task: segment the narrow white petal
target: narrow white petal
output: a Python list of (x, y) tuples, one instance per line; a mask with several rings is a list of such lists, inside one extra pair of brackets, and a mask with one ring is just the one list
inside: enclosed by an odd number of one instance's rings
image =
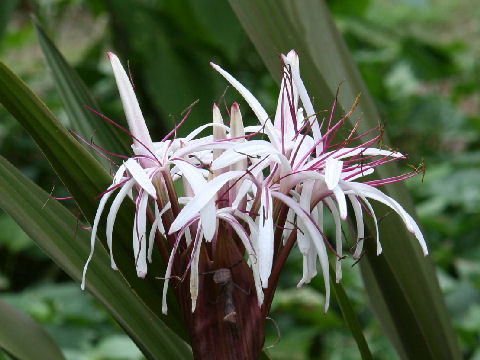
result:
[(155, 199), (157, 198), (155, 188), (145, 170), (139, 165), (135, 159), (129, 158), (124, 164), (127, 169), (140, 187), (144, 189), (149, 195)]
[(357, 231), (357, 245), (353, 256), (354, 260), (359, 258), (363, 249), (364, 236), (364, 228), (363, 213), (361, 205), (355, 195), (348, 195), (354, 211), (356, 223)]
[(338, 186), (333, 189), (333, 192), (338, 204), (340, 213), (340, 216), (342, 220), (346, 220), (347, 216), (347, 206), (344, 191)]
[(283, 70), (284, 75), (281, 84), (280, 91), (277, 102), (277, 107), (274, 122), (274, 126), (278, 131), (282, 132), (282, 140), (285, 142), (290, 142), (295, 135), (295, 131), (296, 119), (293, 118), (290, 104), (293, 104), (293, 110), (294, 116), (296, 116), (298, 103), (298, 93), (295, 84), (289, 82), (290, 78), (287, 74), (289, 73), (289, 69), (286, 65)]
[(367, 206), (368, 210), (373, 217), (374, 223), (376, 230), (376, 237), (377, 251), (377, 255), (381, 254), (383, 250), (380, 242), (378, 224), (377, 218), (375, 214), (374, 210), (367, 198), (361, 194), (357, 194), (362, 200), (365, 204)]
[(245, 133), (256, 133), (261, 131), (262, 127), (261, 125), (254, 125), (250, 126), (246, 126), (244, 129)]
[[(217, 125), (222, 125), (224, 124), (222, 115), (221, 114), (220, 110), (216, 104), (214, 104), (213, 107), (213, 123)], [(226, 139), (226, 129), (222, 127), (217, 126), (213, 128), (213, 136), (214, 140), (219, 140)]]
[(413, 233), (416, 237), (425, 255), (427, 255), (428, 251), (423, 235), (415, 221), (413, 219), (403, 208), (397, 201), (381, 192), (381, 191), (369, 185), (361, 183), (357, 183), (343, 182), (342, 185), (345, 184), (347, 188), (351, 189), (358, 194), (361, 194), (365, 196), (380, 202), (388, 206), (397, 213), (401, 217), (405, 224), (408, 230)]
[(203, 234), (201, 224), (197, 229), (197, 234), (195, 240), (194, 252), (191, 257), (193, 257), (190, 269), (190, 285), (191, 303), (192, 307), (191, 309), (192, 313), (195, 311), (199, 288), (199, 272), (198, 268), (199, 264), (199, 259), (201, 250)]
[[(194, 130), (183, 139), (184, 142), (187, 143), (192, 140), (205, 129), (209, 127), (218, 128), (224, 129), (225, 131), (229, 130), (228, 126), (227, 126), (222, 123), (208, 123), (203, 125), (202, 125), (197, 128)], [(210, 142), (213, 139), (209, 137), (208, 138)]]
[(226, 71), (219, 66), (211, 62), (210, 65), (224, 77), (244, 98), (249, 105), (252, 109), (259, 120), (263, 124), (269, 117), (267, 113), (259, 102), (248, 89), (243, 86), (242, 84)]
[(327, 186), (329, 190), (333, 190), (338, 184), (339, 181), (341, 177), (343, 166), (343, 162), (332, 157), (330, 157), (326, 160), (325, 169), (325, 179)]
[[(176, 166), (179, 168), (183, 175), (188, 181), (196, 196), (197, 195), (204, 192), (210, 185), (196, 167), (184, 161), (175, 161)], [(215, 199), (213, 196), (199, 211), (205, 238), (207, 241), (211, 241), (215, 235), (216, 227), (216, 214)]]
[(113, 183), (114, 184), (118, 184), (121, 182), (126, 170), (126, 168), (124, 164), (121, 164), (119, 168), (117, 170), (114, 176)]
[(231, 165), (249, 157), (256, 158), (266, 156), (270, 156), (271, 159), (281, 164), (285, 171), (291, 171), (290, 165), (288, 159), (269, 142), (262, 140), (250, 140), (250, 141), (238, 144), (224, 152), (223, 154), (212, 163), (212, 170), (217, 170)]
[(114, 200), (111, 205), (109, 213), (107, 217), (106, 228), (106, 233), (107, 243), (110, 253), (111, 263), (111, 267), (117, 271), (117, 267), (114, 261), (113, 254), (113, 242), (112, 237), (113, 233), (113, 229), (116, 217), (121, 204), (126, 196), (132, 188), (135, 183), (135, 179), (131, 179), (124, 184), (116, 196)]
[(255, 222), (250, 216), (243, 212), (234, 210), (234, 215), (241, 220), (248, 224), (250, 232), (250, 239), (252, 243), (253, 247), (254, 253), (258, 253), (258, 228)]
[[(216, 141), (223, 140), (227, 137), (225, 128), (219, 127), (214, 127), (213, 130), (213, 140)], [(223, 119), (220, 110), (216, 104), (214, 104), (213, 107), (213, 123), (218, 124), (222, 124), (223, 126)], [(219, 149), (214, 149), (213, 152), (213, 159), (217, 158), (222, 154), (223, 150)]]
[(95, 240), (99, 222), (104, 208), (108, 200), (112, 193), (112, 191), (107, 191), (102, 197), (98, 206), (94, 220), (91, 233), (91, 241), (90, 239), (91, 246), (91, 250), (88, 258), (84, 266), (82, 278), (81, 289), (84, 290), (85, 288), (85, 281), (86, 273), (89, 263), (92, 259), (95, 245)]
[(332, 199), (328, 197), (323, 200), (328, 206), (331, 212), (334, 219), (336, 230), (336, 249), (337, 255), (341, 258), (336, 258), (336, 282), (339, 283), (342, 277), (341, 259), (342, 255), (342, 232), (341, 225), (340, 216), (339, 212), (336, 207)]
[[(351, 182), (363, 177), (370, 175), (374, 173), (374, 167), (366, 166), (364, 166), (366, 167), (361, 169), (362, 171), (356, 175), (354, 176), (349, 177), (347, 181), (349, 181)], [(349, 176), (349, 173), (343, 173), (342, 176), (342, 180), (346, 178), (345, 177)]]
[[(252, 231), (249, 239), (248, 234), (242, 226), (232, 215), (226, 213), (224, 214), (220, 214), (219, 217), (228, 222), (235, 231), (241, 240), (247, 251), (248, 255), (248, 262), (251, 266), (257, 295), (258, 305), (260, 308), (263, 303), (264, 299), (264, 295), (261, 282), (259, 266), (260, 262), (255, 253), (255, 243), (259, 242), (254, 238), (259, 236), (256, 230)], [(250, 219), (250, 221), (246, 221), (249, 225), (250, 229), (255, 228), (255, 225), (251, 219), (245, 214), (238, 212), (236, 213), (244, 215), (246, 216), (240, 216), (242, 220), (246, 220), (246, 217)]]
[(285, 229), (283, 232), (283, 245), (285, 245), (287, 240), (289, 237), (294, 227), (295, 212), (291, 209), (288, 210), (286, 221), (285, 224)]
[(200, 193), (196, 194), (194, 198), (183, 208), (169, 229), (169, 234), (172, 234), (182, 228), (185, 224), (199, 213), (211, 200), (221, 188), (224, 185), (229, 181), (244, 175), (244, 172), (236, 172), (230, 171), (216, 177), (211, 181), (208, 184)]
[[(308, 256), (306, 255), (302, 255), (303, 264), (302, 271), (302, 277), (300, 281), (298, 283), (296, 287), (298, 289), (302, 287), (303, 285), (304, 284), (309, 282), (308, 275), (309, 275), (308, 270)], [(300, 231), (299, 234), (300, 236)]]
[(259, 229), (258, 234), (259, 238), (258, 251), (258, 256), (260, 276), (263, 288), (268, 288), (268, 281), (272, 268), (274, 245), (273, 213), (273, 201), (271, 196), (271, 192), (264, 188), (261, 195), (261, 201), (258, 220), (258, 225)]
[[(238, 103), (233, 103), (231, 108), (230, 137), (234, 139), (234, 142), (242, 143), (246, 141), (244, 137), (245, 133), (242, 117)], [(229, 192), (229, 204), (232, 204), (235, 200), (239, 189), (242, 183), (240, 182), (229, 184), (231, 188)], [(245, 158), (235, 163), (230, 166), (230, 170), (237, 171), (246, 171), (248, 167), (248, 160)], [(242, 208), (245, 208), (246, 204), (246, 196), (239, 200), (239, 204), (241, 203)]]
[[(324, 220), (323, 211), (323, 203), (321, 202), (319, 202), (316, 207), (316, 211), (315, 216), (316, 214), (317, 223), (322, 232), (323, 230), (323, 224)], [(313, 216), (313, 213), (312, 214)]]
[(221, 220), (222, 219), (227, 222), (237, 234), (242, 242), (246, 250), (249, 257), (253, 262), (257, 262), (258, 260), (253, 247), (253, 243), (251, 241), (247, 232), (244, 228), (231, 214), (225, 213), (219, 213), (218, 216)]
[[(311, 102), (310, 98), (303, 82), (300, 76), (299, 63), (298, 63), (287, 56), (283, 55), (282, 56), (284, 63), (291, 66), (292, 77), (295, 85), (297, 89), (308, 119), (312, 125), (312, 130), (315, 143), (319, 142), (322, 137), (320, 129), (318, 122), (316, 118), (315, 111)], [(317, 157), (323, 150), (323, 145), (320, 141), (316, 149)]]
[(157, 205), (155, 202), (155, 219), (151, 227), (150, 233), (149, 236), (148, 248), (147, 257), (149, 263), (153, 262), (152, 261), (152, 254), (154, 246), (156, 230), (159, 229), (160, 233), (164, 234), (164, 230), (161, 216)]
[(310, 282), (312, 278), (316, 276), (317, 275), (316, 260), (318, 254), (316, 249), (312, 248), (307, 255), (308, 271), (308, 275), (307, 282)]
[[(382, 156), (386, 157), (401, 158), (405, 156), (402, 153), (389, 150), (385, 150), (374, 148), (343, 148), (341, 149), (324, 153), (323, 156), (328, 158), (332, 157), (339, 160), (356, 156), (360, 155), (367, 156)], [(305, 164), (303, 168), (308, 168), (318, 162), (318, 158), (314, 158)], [(371, 169), (366, 162), (364, 170), (366, 171), (370, 169)], [(365, 171), (364, 176), (368, 174)]]
[(183, 229), (177, 234), (175, 243), (174, 244), (173, 248), (171, 251), (165, 275), (165, 279), (162, 294), (162, 313), (166, 315), (168, 310), (167, 301), (167, 294), (169, 281), (171, 274), (173, 263), (177, 249), (184, 232), (186, 228)]
[(138, 234), (135, 234), (133, 242), (138, 244), (139, 250), (135, 257), (137, 274), (138, 277), (143, 278), (147, 275), (147, 250), (146, 227), (146, 213), (148, 201), (148, 195), (145, 191), (141, 197), (140, 201), (136, 215), (135, 221), (137, 225), (137, 230)]
[(293, 166), (294, 170), (295, 169), (303, 167), (304, 168), (308, 168), (304, 164), (311, 158), (310, 151), (314, 145), (314, 141), (312, 137), (307, 135), (298, 136), (293, 145), (294, 151), (291, 152), (291, 159), (295, 155)]
[[(257, 257), (253, 256), (248, 258), (248, 262), (252, 269), (259, 307), (263, 304), (264, 299), (264, 295), (263, 291), (260, 277), (259, 262)], [(244, 213), (238, 211), (234, 211), (235, 215), (240, 219), (244, 221), (248, 224), (250, 231), (250, 240), (252, 244), (254, 250), (257, 255), (258, 253), (258, 233), (256, 224), (251, 217)]]
[(213, 142), (213, 138), (208, 141), (192, 141), (185, 146), (175, 150), (171, 156), (173, 158), (183, 158), (187, 155), (196, 153), (202, 151), (206, 150), (210, 151), (213, 149), (228, 149), (236, 145), (230, 141), (217, 142)]
[(294, 210), (298, 218), (302, 220), (306, 227), (316, 248), (319, 258), (320, 263), (322, 270), (326, 292), (325, 312), (328, 311), (330, 296), (329, 269), (329, 263), (328, 256), (322, 235), (314, 224), (313, 225), (312, 219), (299, 205), (296, 201), (289, 197), (281, 193), (277, 192), (272, 192), (272, 196), (277, 198), (283, 202), (289, 207)]
[(334, 154), (334, 157), (339, 160), (345, 158), (356, 156), (360, 154), (364, 156), (381, 156), (398, 158), (405, 157), (402, 153), (390, 150), (386, 150), (375, 148), (368, 147), (370, 148), (343, 148), (337, 151), (324, 154), (325, 156), (329, 156), (329, 154)]
[[(312, 193), (315, 182), (314, 180), (304, 181), (302, 191), (300, 197), (299, 205), (308, 213), (310, 213), (310, 209), (311, 203)], [(298, 227), (302, 230), (297, 233), (297, 242), (300, 252), (304, 255), (306, 255), (310, 249), (310, 244), (311, 240), (310, 240), (308, 232), (304, 230), (306, 230), (302, 220), (298, 219)]]
[(231, 138), (240, 138), (233, 141), (240, 142), (245, 142), (244, 135), (245, 137), (245, 131), (242, 117), (240, 109), (238, 103), (236, 103), (236, 102), (232, 104), (231, 111), (230, 134)]
[(272, 143), (277, 149), (281, 149), (272, 124), (267, 113), (259, 102), (247, 88), (246, 88), (231, 75), (219, 66), (211, 62), (211, 66), (223, 76), (243, 97), (255, 114), (262, 125), (265, 125), (265, 131)]
[[(148, 148), (153, 150), (153, 145), (139, 105), (132, 86), (129, 79), (118, 58), (115, 54), (109, 52), (108, 55), (110, 59), (112, 67), (119, 91), (127, 121), (129, 126), (130, 132)], [(134, 140), (134, 144), (138, 141)], [(140, 146), (142, 145), (138, 144), (136, 145)]]

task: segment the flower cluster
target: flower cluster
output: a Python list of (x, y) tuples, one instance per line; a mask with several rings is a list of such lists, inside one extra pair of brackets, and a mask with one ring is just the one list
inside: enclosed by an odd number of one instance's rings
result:
[[(138, 276), (145, 277), (158, 232), (163, 237), (157, 242), (167, 267), (165, 276), (163, 310), (167, 311), (166, 296), (169, 280), (174, 274), (190, 274), (190, 295), (194, 312), (199, 290), (199, 263), (202, 246), (207, 256), (212, 257), (218, 243), (225, 240), (225, 233), (241, 249), (252, 272), (259, 306), (263, 305), (268, 289), (276, 286), (279, 271), (295, 242), (303, 258), (303, 275), (297, 286), (310, 282), (317, 273), (317, 262), (324, 278), (326, 293), (325, 312), (328, 308), (330, 290), (329, 277), (329, 247), (336, 261), (336, 281), (340, 281), (342, 274), (341, 260), (343, 256), (342, 223), (348, 217), (347, 200), (351, 206), (356, 225), (356, 246), (351, 250), (354, 258), (360, 258), (365, 239), (364, 216), (372, 217), (376, 227), (377, 255), (382, 251), (378, 233), (377, 219), (370, 201), (375, 200), (388, 206), (401, 217), (408, 230), (416, 236), (425, 255), (428, 251), (423, 236), (417, 224), (399, 203), (379, 190), (378, 186), (402, 180), (417, 174), (416, 170), (393, 178), (374, 180), (365, 177), (373, 173), (376, 167), (391, 161), (406, 158), (401, 153), (373, 147), (382, 138), (379, 128), (357, 135), (358, 121), (344, 140), (337, 142), (338, 133), (353, 112), (356, 104), (336, 121), (336, 102), (320, 122), (300, 75), (299, 58), (294, 50), (282, 56), (284, 67), (277, 107), (273, 121), (257, 99), (237, 80), (216, 64), (210, 63), (243, 97), (259, 121), (257, 126), (244, 127), (238, 103), (234, 103), (229, 113), (229, 126), (225, 125), (219, 108), (214, 104), (212, 122), (201, 126), (184, 138), (176, 137), (176, 128), (160, 142), (152, 142), (131, 84), (117, 57), (109, 53), (133, 142), (134, 155), (118, 167), (111, 185), (101, 197), (91, 235), (91, 253), (85, 266), (82, 288), (85, 284), (85, 273), (92, 256), (98, 224), (108, 199), (118, 189), (107, 216), (107, 242), (110, 249), (112, 268), (116, 268), (112, 251), (112, 231), (119, 206), (127, 195), (135, 201), (136, 209), (133, 231), (134, 260)], [(323, 218), (326, 211), (333, 216), (336, 232), (334, 245), (330, 243), (324, 232)], [(181, 254), (187, 254), (188, 260), (181, 269), (173, 270)], [(183, 196), (176, 195), (175, 181), (183, 186)], [(200, 136), (207, 127), (213, 127), (212, 135)], [(150, 215), (152, 224), (147, 238), (147, 219)], [(361, 140), (363, 144), (352, 147)]]

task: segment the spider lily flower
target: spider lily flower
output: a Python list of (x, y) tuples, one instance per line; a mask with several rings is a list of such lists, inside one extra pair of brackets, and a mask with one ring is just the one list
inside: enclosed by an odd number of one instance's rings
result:
[[(117, 269), (113, 256), (113, 228), (120, 205), (127, 196), (134, 200), (136, 208), (133, 230), (133, 239), (134, 259), (138, 277), (144, 278), (147, 273), (147, 260), (151, 262), (155, 233), (157, 228), (161, 234), (166, 235), (165, 229), (166, 225), (162, 220), (162, 215), (171, 208), (171, 202), (161, 202), (157, 196), (164, 199), (166, 194), (170, 194), (174, 197), (173, 202), (178, 204), (178, 198), (168, 188), (172, 181), (181, 175), (194, 180), (189, 182), (195, 186), (199, 184), (199, 179), (204, 180), (204, 175), (209, 172), (198, 165), (204, 162), (212, 162), (212, 146), (220, 149), (228, 147), (228, 143), (212, 145), (213, 138), (209, 136), (202, 138), (196, 138), (202, 130), (209, 126), (227, 128), (223, 125), (214, 123), (202, 126), (183, 138), (168, 139), (176, 129), (160, 142), (153, 143), (151, 138), (130, 81), (117, 56), (112, 53), (108, 53), (121, 98), (128, 124), (129, 131), (125, 130), (132, 138), (134, 156), (128, 159), (118, 167), (111, 186), (102, 194), (93, 223), (91, 235), (91, 251), (84, 268), (81, 286), (84, 290), (86, 272), (93, 255), (95, 240), (99, 223), (107, 202), (115, 191), (119, 189), (112, 203), (107, 217), (106, 230), (106, 236), (111, 258), (111, 268)], [(146, 225), (148, 214), (151, 210), (148, 199), (157, 200), (154, 204), (155, 215), (150, 234), (147, 239)], [(212, 240), (216, 226), (205, 220), (203, 224), (203, 236), (208, 240)], [(204, 220), (213, 213), (215, 217), (215, 209), (212, 202), (207, 208), (201, 211)], [(184, 162), (188, 156), (191, 160), (192, 166), (187, 167)]]
[[(258, 119), (259, 125), (244, 127), (239, 105), (235, 102), (229, 111), (230, 123), (225, 126), (219, 107), (213, 106), (212, 121), (199, 127), (183, 138), (177, 137), (177, 130), (190, 114), (191, 106), (181, 122), (159, 142), (152, 141), (129, 78), (115, 54), (109, 55), (128, 124), (128, 130), (121, 128), (132, 137), (133, 156), (125, 160), (115, 172), (112, 183), (101, 196), (92, 227), (90, 254), (84, 268), (82, 283), (84, 289), (86, 271), (92, 256), (99, 223), (108, 201), (116, 191), (106, 219), (106, 236), (112, 268), (116, 269), (113, 253), (113, 229), (119, 208), (126, 196), (134, 200), (136, 208), (132, 232), (135, 268), (139, 277), (145, 278), (156, 244), (166, 266), (162, 300), (162, 312), (167, 313), (167, 293), (170, 281), (177, 281), (173, 288), (192, 335), (195, 358), (207, 348), (198, 339), (223, 339), (228, 346), (218, 347), (219, 358), (224, 358), (228, 349), (242, 349), (242, 358), (256, 358), (263, 348), (265, 320), (268, 315), (281, 270), (295, 242), (303, 258), (303, 273), (297, 287), (310, 282), (320, 268), (325, 281), (325, 313), (328, 309), (330, 293), (329, 270), (329, 248), (336, 260), (336, 281), (341, 281), (343, 252), (342, 223), (349, 216), (346, 203), (350, 202), (357, 229), (356, 248), (349, 249), (356, 260), (361, 256), (365, 237), (364, 216), (371, 216), (376, 227), (377, 254), (382, 251), (378, 230), (378, 222), (370, 200), (383, 203), (395, 211), (418, 240), (424, 252), (428, 253), (423, 236), (417, 224), (398, 202), (379, 190), (378, 186), (406, 179), (417, 174), (417, 170), (392, 178), (375, 180), (366, 177), (374, 172), (376, 167), (405, 157), (402, 153), (373, 147), (382, 136), (380, 127), (357, 135), (358, 121), (345, 140), (336, 143), (339, 130), (352, 115), (358, 101), (338, 120), (334, 120), (336, 100), (327, 116), (320, 121), (300, 76), (299, 58), (293, 50), (286, 55), (282, 55), (284, 66), (277, 106), (273, 120), (251, 92), (218, 65), (211, 64), (243, 97)], [(212, 305), (211, 294), (218, 293), (221, 285), (220, 293), (228, 291), (229, 313), (223, 314)], [(326, 211), (331, 212), (335, 226), (335, 241), (331, 244), (324, 232), (323, 218)], [(218, 271), (228, 273), (229, 287), (205, 276)], [(240, 339), (233, 331), (232, 321), (236, 322), (246, 335)], [(180, 197), (176, 191), (177, 185), (184, 187)], [(210, 135), (201, 136), (202, 132), (211, 127)], [(254, 291), (238, 292), (243, 286)], [(152, 225), (147, 235), (147, 217)], [(355, 145), (359, 139), (365, 139), (361, 145)], [(238, 340), (249, 344), (237, 346)], [(256, 136), (265, 133), (267, 138)], [(183, 282), (188, 274), (189, 282)]]
[[(239, 106), (236, 102), (231, 106), (229, 126), (225, 125), (218, 105), (213, 106), (212, 121), (199, 127), (183, 138), (176, 137), (176, 131), (189, 115), (191, 108), (177, 127), (160, 142), (152, 141), (128, 76), (115, 55), (109, 54), (128, 124), (134, 155), (118, 167), (110, 187), (102, 194), (92, 228), (90, 254), (84, 269), (82, 285), (84, 289), (86, 269), (92, 257), (98, 225), (109, 198), (118, 190), (110, 206), (106, 222), (106, 236), (111, 258), (111, 267), (116, 269), (113, 253), (113, 228), (120, 205), (127, 196), (135, 201), (136, 209), (133, 230), (134, 263), (139, 277), (146, 277), (155, 243), (159, 246), (166, 269), (161, 311), (167, 312), (166, 297), (170, 279), (180, 279), (174, 290), (182, 304), (190, 300), (191, 307), (183, 315), (193, 324), (198, 320), (199, 328), (191, 331), (200, 333), (205, 323), (217, 323), (216, 312), (210, 311), (208, 294), (218, 285), (201, 278), (202, 271), (229, 266), (240, 257), (239, 276), (231, 276), (232, 280), (240, 279), (256, 290), (241, 300), (242, 311), (251, 313), (252, 319), (238, 318), (245, 325), (258, 327), (268, 314), (280, 272), (295, 242), (303, 258), (303, 273), (297, 287), (310, 282), (320, 268), (324, 279), (326, 294), (325, 311), (328, 310), (330, 293), (329, 270), (329, 248), (336, 259), (336, 280), (340, 281), (342, 274), (341, 262), (343, 258), (342, 223), (348, 218), (347, 201), (351, 204), (357, 232), (356, 248), (351, 250), (355, 259), (361, 256), (365, 234), (363, 216), (371, 216), (377, 229), (376, 239), (378, 255), (382, 251), (375, 214), (370, 201), (375, 200), (388, 206), (398, 213), (407, 227), (416, 237), (424, 252), (428, 253), (423, 236), (417, 224), (399, 203), (379, 190), (378, 186), (407, 179), (419, 172), (414, 171), (389, 179), (371, 180), (365, 177), (374, 172), (376, 167), (405, 157), (402, 153), (373, 147), (381, 138), (381, 133), (375, 136), (374, 130), (357, 135), (358, 122), (344, 141), (335, 142), (340, 129), (353, 112), (357, 102), (338, 121), (334, 120), (336, 99), (327, 117), (319, 122), (311, 100), (300, 76), (299, 59), (295, 51), (282, 56), (284, 67), (277, 107), (272, 121), (260, 103), (242, 84), (217, 65), (211, 64), (244, 98), (258, 119), (259, 125), (244, 127)], [(335, 241), (331, 244), (324, 232), (323, 219), (326, 210), (332, 214), (335, 226)], [(177, 195), (174, 182), (180, 182), (183, 187), (183, 196)], [(201, 136), (202, 131), (212, 126), (211, 135)], [(351, 145), (361, 138), (365, 139), (362, 145)], [(186, 286), (183, 281), (189, 272), (190, 280)], [(147, 217), (152, 224), (147, 235)], [(260, 140), (259, 133), (265, 133), (268, 138)], [(158, 233), (163, 239), (154, 243)]]
[[(373, 199), (388, 206), (401, 217), (408, 230), (415, 235), (425, 255), (428, 251), (422, 234), (417, 224), (398, 202), (376, 188), (381, 185), (403, 180), (419, 173), (415, 171), (393, 178), (360, 182), (364, 177), (373, 173), (376, 167), (391, 161), (406, 158), (402, 153), (371, 147), (381, 139), (382, 133), (357, 146), (348, 147), (353, 141), (369, 136), (373, 131), (357, 135), (358, 122), (345, 141), (334, 144), (335, 137), (339, 129), (352, 114), (358, 101), (338, 122), (334, 121), (335, 101), (328, 117), (323, 119), (322, 124), (327, 124), (323, 134), (311, 101), (300, 75), (298, 55), (293, 50), (282, 57), (284, 64), (280, 93), (273, 123), (260, 103), (240, 82), (216, 64), (210, 63), (244, 98), (265, 130), (269, 140), (254, 140), (238, 144), (226, 150), (212, 162), (213, 171), (229, 167), (236, 162), (248, 160), (250, 178), (243, 181), (239, 196), (248, 196), (248, 211), (255, 215), (257, 225), (260, 275), (263, 287), (267, 289), (276, 256), (275, 250), (281, 237), (286, 243), (293, 231), (286, 226), (298, 227), (297, 238), (298, 247), (303, 256), (303, 276), (298, 286), (309, 282), (316, 273), (317, 257), (324, 277), (326, 292), (325, 312), (328, 308), (329, 290), (329, 272), (327, 246), (334, 250), (336, 258), (336, 282), (341, 280), (342, 238), (341, 222), (347, 219), (347, 198), (351, 203), (357, 226), (357, 244), (353, 257), (357, 258), (361, 255), (365, 234), (363, 218), (365, 212), (373, 218), (377, 233), (377, 255), (383, 251), (379, 240), (377, 219), (369, 200)], [(323, 230), (323, 214), (325, 207), (333, 215), (336, 230), (335, 249), (329, 244)], [(285, 229), (280, 237), (275, 235), (279, 229), (273, 230), (275, 222)]]
[(155, 172), (152, 168), (148, 167), (152, 162), (154, 148), (139, 105), (128, 77), (117, 56), (112, 53), (108, 53), (112, 66), (133, 141), (132, 147), (136, 156), (127, 160), (120, 166), (115, 175), (111, 186), (102, 196), (95, 217), (91, 235), (91, 251), (84, 268), (81, 288), (85, 289), (85, 278), (88, 265), (92, 258), (97, 230), (101, 215), (108, 200), (116, 189), (121, 188), (113, 202), (107, 220), (107, 243), (110, 251), (112, 268), (117, 268), (113, 258), (112, 243), (112, 234), (115, 217), (124, 198), (128, 195), (132, 198), (132, 189), (136, 188), (138, 195), (136, 199), (136, 210), (133, 233), (134, 238), (133, 243), (137, 274), (140, 278), (145, 276), (147, 272), (146, 253), (146, 209), (149, 196), (156, 200), (156, 191), (151, 179)]

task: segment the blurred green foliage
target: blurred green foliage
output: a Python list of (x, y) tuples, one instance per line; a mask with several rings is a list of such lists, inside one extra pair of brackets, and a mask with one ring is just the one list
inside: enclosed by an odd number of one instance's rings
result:
[[(480, 87), (480, 22), (480, 8), (472, 2), (451, 0), (330, 0), (329, 5), (386, 123), (388, 135), (397, 148), (410, 155), (409, 162), (417, 165), (423, 157), (428, 165), (424, 182), (420, 176), (407, 182), (416, 202), (418, 210), (465, 359), (480, 359), (480, 251), (478, 219), (480, 214)], [(0, 8), (0, 57), (26, 80), (66, 125), (69, 120), (43, 61), (30, 17), (34, 13), (67, 59), (78, 71), (106, 115), (123, 124), (124, 118), (119, 97), (105, 55), (106, 51), (115, 51), (128, 64), (142, 108), (155, 138), (159, 138), (179, 120), (181, 111), (199, 98), (193, 113), (181, 131), (185, 132), (210, 119), (212, 101), (220, 101), (226, 85), (210, 68), (209, 60), (224, 65), (261, 99), (269, 111), (274, 110), (277, 88), (226, 2), (210, 0), (62, 0), (34, 1), (2, 1)], [(41, 253), (9, 217), (0, 212), (0, 288), (2, 298), (42, 323), (63, 349), (68, 359), (141, 359), (141, 354), (131, 341), (88, 294), (84, 293)], [(295, 250), (290, 257), (274, 302), (272, 316), (280, 328), (281, 341), (269, 350), (274, 359), (358, 359), (358, 350), (335, 304), (327, 315), (323, 315), (321, 283), (317, 278), (310, 287), (294, 290), (302, 270)], [(55, 195), (62, 196), (64, 192), (47, 163), (29, 137), (4, 109), (0, 107), (0, 152), (49, 193), (55, 184)], [(358, 269), (352, 263), (352, 269), (344, 272), (343, 284), (354, 305), (375, 358), (391, 359), (397, 356), (369, 309)], [(266, 345), (277, 343), (277, 332), (274, 323), (269, 321)], [(239, 99), (235, 92), (226, 90), (226, 104)], [(246, 119), (251, 118), (246, 106), (240, 103)], [(0, 359), (10, 357), (0, 351)]]

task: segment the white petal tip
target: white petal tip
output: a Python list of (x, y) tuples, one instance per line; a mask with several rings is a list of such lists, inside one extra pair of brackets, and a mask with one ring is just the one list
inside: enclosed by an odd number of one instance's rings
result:
[(265, 277), (260, 276), (261, 280), (262, 287), (265, 289), (268, 288), (269, 276), (271, 274), (267, 274), (269, 275)]

